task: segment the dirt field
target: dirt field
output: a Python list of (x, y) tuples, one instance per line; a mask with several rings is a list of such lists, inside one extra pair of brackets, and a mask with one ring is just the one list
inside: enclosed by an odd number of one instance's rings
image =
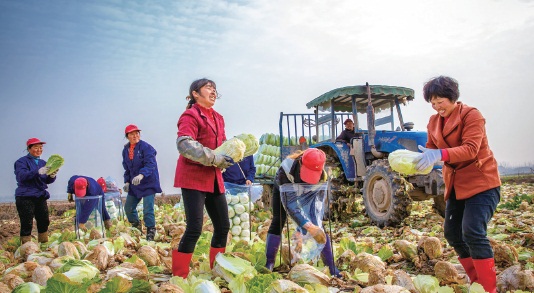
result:
[[(0, 246), (11, 237), (20, 233), (20, 224), (16, 208), (15, 203), (0, 203)], [(49, 228), (50, 231), (67, 227), (74, 227), (74, 216), (71, 221), (58, 221), (66, 211), (75, 209), (75, 204), (67, 201), (49, 201), (48, 204), (51, 224)], [(179, 196), (173, 195), (168, 195), (166, 196), (157, 196), (155, 203), (158, 205), (168, 203), (173, 205), (179, 201)], [(35, 221), (34, 222), (32, 236), (37, 240), (37, 233)]]

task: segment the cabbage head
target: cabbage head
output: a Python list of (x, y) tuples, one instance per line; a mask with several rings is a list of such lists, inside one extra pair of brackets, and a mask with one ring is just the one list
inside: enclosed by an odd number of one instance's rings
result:
[(431, 172), (434, 166), (431, 166), (425, 170), (420, 172), (416, 169), (416, 165), (414, 161), (420, 154), (419, 152), (415, 152), (403, 149), (397, 150), (389, 154), (388, 159), (390, 165), (393, 170), (402, 174), (407, 175), (423, 174), (423, 175), (427, 174)]
[(246, 149), (246, 145), (239, 139), (235, 137), (232, 138), (228, 140), (227, 140), (220, 146), (214, 150), (215, 153), (220, 155), (224, 155), (228, 156), (232, 158), (234, 162), (238, 162), (242, 160), (244, 158), (244, 154)]
[(246, 134), (245, 133), (235, 136), (235, 137), (239, 139), (246, 145), (246, 149), (244, 154), (244, 158), (245, 157), (252, 155), (257, 152), (257, 151), (259, 147), (259, 143), (255, 136), (251, 134)]
[(45, 166), (46, 166), (50, 168), (48, 172), (47, 171), (47, 175), (49, 175), (58, 170), (64, 163), (64, 159), (60, 155), (54, 154), (50, 156)]

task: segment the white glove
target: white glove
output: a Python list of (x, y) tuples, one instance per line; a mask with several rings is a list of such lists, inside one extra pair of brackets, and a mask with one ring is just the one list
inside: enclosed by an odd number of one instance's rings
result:
[(125, 185), (123, 187), (124, 192), (128, 193), (129, 191), (129, 186), (130, 184), (129, 183), (125, 183)]
[(45, 167), (41, 167), (38, 171), (39, 174), (41, 175), (45, 175), (50, 169), (50, 167), (44, 166)]
[(139, 185), (141, 181), (144, 177), (144, 175), (140, 174), (136, 176), (132, 179), (132, 184), (135, 185)]

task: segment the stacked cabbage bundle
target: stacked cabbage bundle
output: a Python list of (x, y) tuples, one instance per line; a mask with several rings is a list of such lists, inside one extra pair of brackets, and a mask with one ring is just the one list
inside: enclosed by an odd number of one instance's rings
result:
[(253, 210), (253, 205), (250, 201), (249, 196), (247, 192), (232, 193), (236, 190), (227, 189), (226, 195), (226, 199), (228, 204), (228, 212), (230, 221), (230, 225), (232, 237), (232, 241), (238, 242), (236, 241), (243, 240), (250, 241), (254, 235), (251, 234), (250, 211)]
[(264, 133), (260, 138), (260, 144), (258, 152), (254, 157), (254, 161), (256, 168), (256, 176), (275, 176), (276, 172), (281, 164), (280, 157), (279, 136), (271, 133)]

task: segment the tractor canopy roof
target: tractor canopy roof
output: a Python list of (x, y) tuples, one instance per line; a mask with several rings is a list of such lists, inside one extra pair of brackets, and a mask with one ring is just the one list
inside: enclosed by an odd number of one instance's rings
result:
[[(352, 112), (352, 97), (354, 97), (356, 102), (357, 112), (365, 114), (368, 103), (367, 85), (357, 85), (338, 88), (330, 91), (318, 97), (306, 104), (307, 108), (318, 107), (319, 111), (330, 111), (331, 102), (334, 101), (334, 112)], [(383, 85), (370, 85), (372, 105), (377, 112), (381, 110), (388, 109), (394, 105), (395, 99), (398, 99), (399, 103), (405, 104), (414, 99), (414, 90), (408, 88)]]

